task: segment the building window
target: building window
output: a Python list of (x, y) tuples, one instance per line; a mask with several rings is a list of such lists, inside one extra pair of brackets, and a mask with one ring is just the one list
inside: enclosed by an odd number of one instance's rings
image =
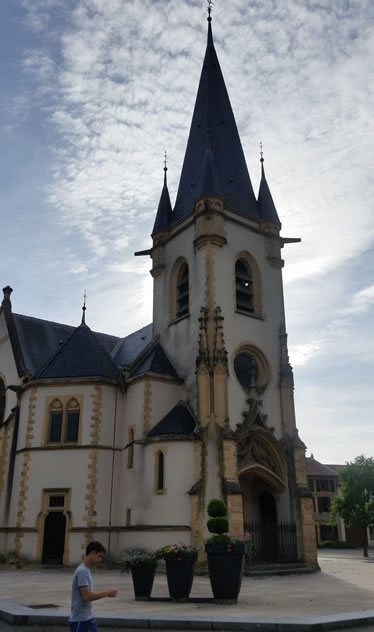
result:
[(318, 511), (319, 513), (330, 512), (331, 510), (331, 498), (327, 496), (322, 496), (318, 497)]
[(183, 263), (180, 268), (178, 273), (177, 280), (177, 302), (176, 317), (179, 318), (184, 316), (189, 313), (189, 271), (187, 263)]
[(329, 491), (334, 492), (335, 490), (335, 480), (333, 479), (316, 479), (316, 489), (318, 492), (321, 491)]
[(337, 527), (335, 526), (324, 525), (320, 525), (320, 540), (323, 541), (334, 540), (338, 540), (338, 536)]
[(70, 399), (65, 408), (60, 400), (56, 398), (50, 405), (49, 414), (49, 423), (47, 443), (78, 443), (79, 429), (80, 409), (78, 401), (74, 398)]
[(252, 271), (248, 263), (244, 259), (240, 259), (236, 262), (235, 269), (236, 293), (236, 309), (243, 312), (252, 313), (254, 312), (253, 289), (253, 284)]
[(129, 445), (128, 450), (128, 454), (127, 467), (129, 468), (133, 468), (134, 462), (134, 446), (135, 432), (133, 428), (130, 428), (128, 432), (128, 443)]
[(164, 456), (163, 452), (159, 451), (156, 456), (157, 461), (156, 486), (156, 491), (159, 493), (164, 491)]
[(4, 419), (5, 409), (5, 391), (6, 391), (4, 382), (0, 377), (0, 424), (2, 423)]

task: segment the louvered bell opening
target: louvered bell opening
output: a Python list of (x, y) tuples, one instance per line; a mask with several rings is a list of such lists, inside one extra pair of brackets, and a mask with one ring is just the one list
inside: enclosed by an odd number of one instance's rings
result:
[(235, 268), (236, 274), (236, 305), (238, 310), (250, 313), (254, 312), (253, 303), (253, 288), (252, 277), (246, 266), (244, 265), (242, 261), (238, 261)]
[(185, 263), (180, 270), (179, 278), (177, 286), (177, 312), (176, 314), (177, 318), (181, 317), (189, 313), (189, 286), (188, 267)]

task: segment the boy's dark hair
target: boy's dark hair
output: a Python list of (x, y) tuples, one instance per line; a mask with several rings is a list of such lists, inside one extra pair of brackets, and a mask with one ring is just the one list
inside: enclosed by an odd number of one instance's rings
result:
[(86, 555), (88, 555), (92, 552), (101, 553), (106, 553), (106, 549), (105, 548), (100, 542), (96, 541), (89, 542), (86, 548)]

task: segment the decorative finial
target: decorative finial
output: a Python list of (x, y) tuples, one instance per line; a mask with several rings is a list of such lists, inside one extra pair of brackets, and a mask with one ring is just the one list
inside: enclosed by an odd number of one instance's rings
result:
[(260, 162), (262, 163), (264, 162), (263, 153), (263, 145), (261, 141), (260, 144)]
[(82, 319), (81, 324), (85, 324), (85, 316), (86, 306), (86, 302), (87, 294), (85, 289), (84, 292), (83, 298), (84, 300), (82, 310)]
[(210, 22), (212, 21), (211, 14), (212, 10), (212, 6), (214, 6), (214, 2), (211, 0), (207, 0), (208, 6), (208, 10), (207, 8), (208, 14), (208, 19), (207, 17), (208, 22)]
[(164, 186), (167, 186), (167, 153), (165, 149), (164, 154), (164, 163), (163, 161), (164, 167)]

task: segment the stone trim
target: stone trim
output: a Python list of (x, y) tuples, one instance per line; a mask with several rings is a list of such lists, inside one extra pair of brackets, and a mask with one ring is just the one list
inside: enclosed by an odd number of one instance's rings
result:
[(143, 430), (146, 435), (151, 428), (152, 401), (152, 384), (150, 380), (146, 380), (144, 386), (143, 410), (144, 417), (144, 421)]
[[(27, 448), (22, 448), (16, 451), (16, 455), (26, 452), (38, 452), (58, 450), (84, 450), (91, 449), (92, 445), (88, 444), (79, 445), (75, 444), (65, 444), (61, 445), (57, 444), (47, 444), (49, 445)], [(117, 451), (121, 452), (123, 448), (118, 448), (111, 446), (102, 445), (98, 445), (94, 448), (97, 450), (106, 450)]]
[(93, 531), (96, 527), (96, 512), (97, 490), (97, 449), (100, 438), (100, 434), (102, 414), (102, 386), (96, 385), (92, 394), (91, 392), (92, 406), (90, 430), (91, 444), (92, 448), (89, 454), (88, 461), (88, 470), (85, 500), (86, 498), (85, 513), (82, 518), (82, 521), (87, 523), (86, 541), (82, 543), (81, 548), (85, 549), (87, 545), (93, 538)]
[(30, 393), (28, 412), (28, 418), (26, 434), (25, 449), (23, 456), (23, 463), (21, 475), (16, 526), (20, 530), (16, 533), (15, 542), (15, 551), (17, 556), (21, 556), (23, 536), (22, 526), (25, 520), (26, 505), (28, 497), (29, 484), (28, 486), (31, 455), (30, 452), (31, 444), (33, 437), (33, 429), (35, 421), (35, 415), (37, 395), (38, 392), (36, 388), (33, 388)]

